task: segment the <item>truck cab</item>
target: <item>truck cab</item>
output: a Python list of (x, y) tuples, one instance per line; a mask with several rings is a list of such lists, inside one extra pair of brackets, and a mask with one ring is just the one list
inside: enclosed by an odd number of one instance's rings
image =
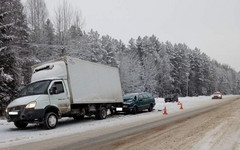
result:
[[(67, 89), (65, 85), (63, 80), (45, 80), (41, 81), (34, 82), (26, 86), (19, 95), (18, 98), (8, 105), (7, 110), (6, 117), (9, 122), (13, 121), (16, 127), (21, 128), (25, 128), (28, 123), (32, 123), (37, 122), (42, 123), (48, 128), (52, 128), (56, 127), (57, 123), (57, 119), (61, 117), (61, 114), (65, 113), (70, 112), (70, 102)], [(52, 113), (48, 115), (48, 111)], [(47, 118), (44, 116), (48, 116)]]

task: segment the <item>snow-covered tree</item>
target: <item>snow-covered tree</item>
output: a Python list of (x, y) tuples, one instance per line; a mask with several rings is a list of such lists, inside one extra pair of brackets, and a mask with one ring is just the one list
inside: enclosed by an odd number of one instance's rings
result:
[(158, 65), (158, 77), (157, 75), (158, 84), (156, 88), (158, 95), (158, 96), (162, 97), (166, 96), (166, 95), (171, 93), (174, 89), (172, 83), (172, 76), (171, 78), (170, 74), (172, 70), (172, 67), (170, 63), (170, 57), (167, 53), (167, 46), (163, 43), (161, 43), (157, 42), (157, 52), (159, 56)]
[(23, 13), (23, 7), (20, 0), (12, 0), (10, 1), (0, 1), (0, 105), (1, 103), (0, 109), (2, 108), (16, 95), (22, 81), (21, 74), (20, 60), (16, 57), (22, 47), (24, 47), (27, 41), (27, 27), (25, 17)]
[(116, 58), (115, 54), (117, 50), (117, 45), (115, 45), (116, 41), (109, 36), (108, 35), (106, 36), (102, 36), (101, 40), (102, 46), (100, 47), (106, 51), (106, 56), (103, 58), (107, 65), (108, 64), (112, 66), (117, 66)]
[(27, 26), (24, 14), (23, 13), (23, 7), (20, 1), (21, 0), (12, 0), (10, 1), (0, 1), (0, 50), (1, 50), (5, 49), (11, 45), (21, 45), (27, 42), (27, 35), (28, 37), (27, 30)]
[(43, 39), (41, 41), (46, 44), (50, 44), (50, 45), (54, 43), (55, 40), (54, 29), (52, 22), (51, 23), (50, 19), (47, 19), (47, 20), (43, 27), (43, 37), (42, 35)]
[(69, 39), (73, 41), (79, 41), (80, 37), (84, 35), (83, 34), (80, 28), (74, 25), (73, 25), (69, 28), (68, 33)]
[(48, 12), (46, 5), (44, 0), (27, 0), (26, 3), (26, 10), (27, 18), (29, 25), (31, 33), (30, 36), (30, 40), (33, 42), (38, 43), (42, 43), (43, 36), (44, 36), (42, 31), (43, 31), (44, 26), (47, 18)]
[(188, 54), (187, 56), (188, 49), (186, 45), (184, 44), (176, 44), (172, 47), (169, 46), (167, 49), (167, 53), (170, 55), (169, 57), (172, 68), (173, 67), (171, 72), (170, 75), (171, 75), (175, 93), (177, 93), (180, 95), (186, 95), (187, 91), (187, 86), (189, 67)]

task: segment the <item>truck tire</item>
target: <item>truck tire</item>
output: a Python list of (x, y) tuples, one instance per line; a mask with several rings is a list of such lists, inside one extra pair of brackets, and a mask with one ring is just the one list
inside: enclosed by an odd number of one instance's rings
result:
[(103, 120), (101, 119), (106, 119), (107, 117), (107, 109), (104, 107), (100, 107), (98, 111), (97, 110), (96, 119)]
[(46, 114), (44, 120), (44, 127), (47, 129), (52, 129), (56, 127), (58, 123), (58, 119), (56, 114), (54, 112), (50, 112)]
[(22, 129), (27, 128), (25, 127), (29, 124), (28, 123), (21, 121), (15, 121), (14, 124), (17, 128)]

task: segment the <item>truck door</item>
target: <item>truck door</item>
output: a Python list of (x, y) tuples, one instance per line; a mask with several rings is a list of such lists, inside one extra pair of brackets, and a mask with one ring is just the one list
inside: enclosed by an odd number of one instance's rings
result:
[(66, 113), (70, 111), (70, 101), (67, 95), (67, 91), (65, 85), (64, 87), (64, 83), (60, 80), (57, 80), (53, 82), (52, 83), (49, 89), (49, 95), (50, 103), (53, 105), (57, 106), (59, 109), (61, 114), (62, 113)]

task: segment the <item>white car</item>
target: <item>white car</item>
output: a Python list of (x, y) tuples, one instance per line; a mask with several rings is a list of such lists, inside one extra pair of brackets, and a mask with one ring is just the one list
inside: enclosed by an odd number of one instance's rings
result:
[(222, 94), (220, 92), (215, 92), (212, 96), (211, 95), (212, 99), (222, 99)]

